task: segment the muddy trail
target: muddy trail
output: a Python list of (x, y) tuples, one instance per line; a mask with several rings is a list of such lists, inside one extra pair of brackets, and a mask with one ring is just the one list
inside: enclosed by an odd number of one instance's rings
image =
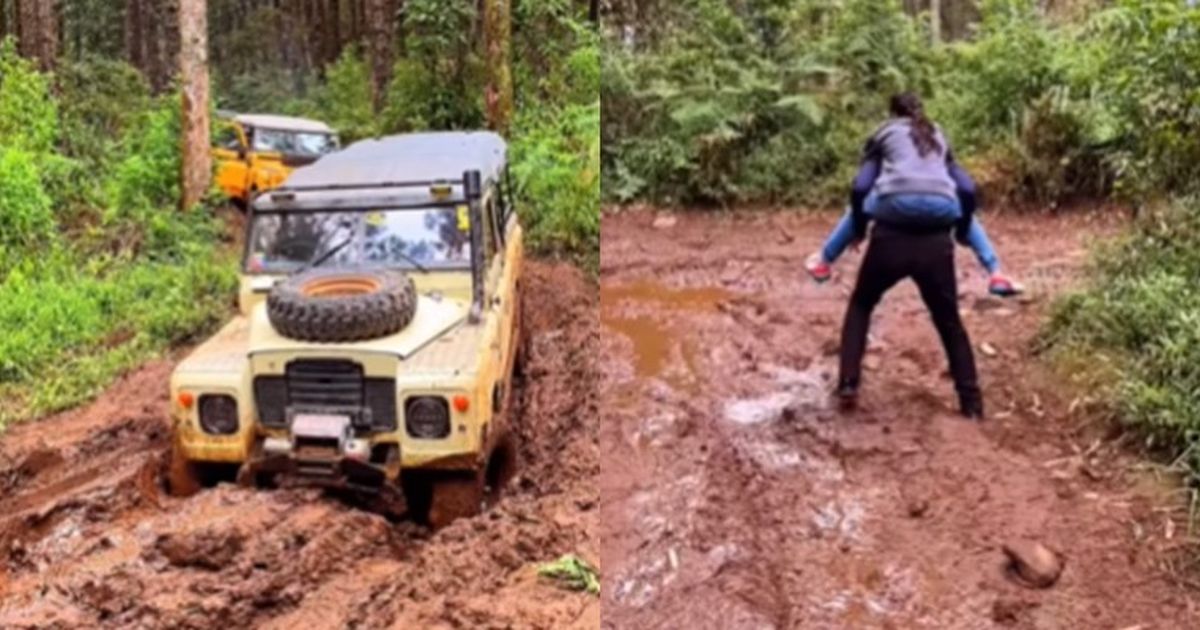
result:
[[(605, 579), (603, 628), (707, 629), (976, 628), (1159, 630), (1200, 627), (1200, 600), (1163, 569), (1188, 544), (1186, 512), (1168, 480), (1159, 480), (1078, 410), (1080, 406), (1032, 355), (1031, 342), (1052, 297), (1078, 278), (1089, 238), (1118, 228), (1087, 216), (994, 216), (987, 223), (1005, 266), (1029, 286), (1025, 300), (987, 297), (984, 276), (967, 250), (959, 248), (961, 307), (977, 353), (990, 418), (980, 425), (958, 418), (942, 350), (914, 287), (908, 282), (889, 293), (875, 315), (859, 410), (843, 413), (829, 405), (842, 315), (861, 255), (846, 253), (832, 282), (816, 286), (802, 271), (804, 257), (817, 248), (837, 217), (766, 214), (657, 216), (645, 211), (606, 216), (602, 225), (601, 310), (602, 345), (601, 514)], [(1025, 587), (1010, 574), (1003, 546), (1019, 541), (1037, 541), (1066, 562), (1057, 584), (1042, 590)]]
[(517, 415), (518, 469), (496, 507), (433, 533), (410, 522), (391, 522), (313, 490), (257, 491), (224, 484), (188, 499), (169, 498), (161, 491), (159, 469), (168, 447), (167, 382), (173, 364), (168, 360), (151, 363), (129, 374), (89, 406), (9, 429), (0, 442), (0, 628), (597, 628), (601, 604), (596, 597), (563, 590), (537, 576), (537, 566), (569, 552), (598, 561), (598, 405), (596, 392), (598, 329), (595, 285), (569, 265), (529, 264), (525, 283), (527, 366)]

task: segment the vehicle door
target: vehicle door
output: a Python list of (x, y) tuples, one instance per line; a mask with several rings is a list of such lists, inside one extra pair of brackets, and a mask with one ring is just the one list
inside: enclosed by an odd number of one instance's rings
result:
[(228, 197), (245, 200), (249, 175), (248, 143), (245, 135), (239, 124), (228, 122), (220, 122), (214, 140), (212, 155), (216, 164), (216, 179), (219, 187)]

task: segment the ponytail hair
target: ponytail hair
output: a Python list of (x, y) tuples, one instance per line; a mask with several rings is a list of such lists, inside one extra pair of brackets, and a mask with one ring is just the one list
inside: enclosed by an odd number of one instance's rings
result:
[(923, 105), (918, 97), (913, 92), (904, 92), (893, 96), (890, 100), (890, 110), (893, 116), (908, 118), (911, 122), (911, 136), (920, 156), (923, 157), (931, 151), (939, 151), (943, 148), (937, 137), (936, 129), (933, 124), (924, 114)]

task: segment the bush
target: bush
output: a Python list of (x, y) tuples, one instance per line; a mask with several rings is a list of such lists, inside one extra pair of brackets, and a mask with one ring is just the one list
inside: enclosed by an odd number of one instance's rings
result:
[(533, 249), (544, 253), (582, 256), (589, 264), (595, 264), (599, 249), (600, 146), (599, 138), (600, 106), (595, 103), (588, 106), (572, 105), (561, 109), (523, 113), (517, 120), (511, 152), (512, 171), (523, 220)]
[(327, 67), (325, 81), (316, 92), (316, 116), (337, 130), (344, 143), (379, 135), (381, 130), (374, 111), (370, 70), (356, 47), (346, 48), (336, 62)]
[(0, 44), (0, 146), (23, 149), (35, 153), (43, 153), (52, 150), (58, 139), (59, 127), (57, 107), (50, 95), (48, 76), (36, 71), (31, 62), (17, 55), (13, 38), (6, 38)]
[(118, 62), (89, 61), (64, 64), (59, 75), (57, 99), (49, 91), (49, 78), (15, 55), (9, 42), (0, 47), (0, 325), (6, 332), (0, 342), (0, 424), (75, 404), (103, 387), (112, 376), (168, 346), (202, 332), (226, 315), (236, 275), (227, 257), (216, 247), (218, 227), (208, 211), (176, 211), (178, 171), (178, 100), (171, 96), (153, 102), (134, 70)]
[(1200, 476), (1200, 453), (1188, 450), (1200, 433), (1200, 402), (1194, 393), (1200, 390), (1200, 292), (1194, 279), (1200, 275), (1200, 200), (1191, 199), (1141, 218), (1130, 234), (1101, 251), (1096, 257), (1092, 286), (1059, 302), (1042, 341), (1066, 357), (1075, 354), (1089, 356), (1089, 365), (1096, 366), (1102, 356), (1116, 368), (1103, 377), (1107, 400), (1122, 422), (1145, 433), (1150, 444), (1178, 453), (1188, 452), (1192, 469)]
[(886, 116), (884, 101), (893, 92), (913, 89), (924, 96), (930, 116), (944, 127), (959, 157), (979, 171), (990, 192), (1050, 204), (1113, 193), (1139, 200), (1171, 191), (1194, 191), (1200, 178), (1200, 144), (1193, 141), (1200, 124), (1200, 8), (1151, 0), (1124, 0), (1079, 24), (1049, 22), (1035, 0), (989, 0), (981, 5), (982, 20), (970, 40), (929, 47), (923, 25), (901, 12), (897, 2), (782, 0), (730, 3), (714, 0), (691, 0), (674, 7), (676, 14), (654, 41), (629, 43), (624, 33), (607, 33), (603, 72), (605, 196), (613, 201), (710, 202), (784, 201), (821, 204), (841, 201), (865, 136)]
[(3, 279), (3, 270), (11, 269), (20, 255), (46, 245), (54, 235), (55, 223), (48, 196), (44, 191), (34, 156), (21, 148), (0, 148), (0, 279)]

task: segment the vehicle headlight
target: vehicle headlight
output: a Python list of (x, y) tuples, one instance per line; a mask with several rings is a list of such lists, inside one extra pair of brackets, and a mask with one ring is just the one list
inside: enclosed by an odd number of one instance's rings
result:
[(234, 398), (228, 395), (218, 395), (206, 394), (199, 397), (199, 420), (202, 428), (206, 433), (221, 435), (227, 435), (235, 433), (238, 428), (238, 413), (237, 404)]
[(407, 432), (413, 437), (425, 439), (446, 438), (450, 432), (450, 422), (449, 405), (445, 398), (437, 396), (421, 396), (407, 399), (405, 405), (405, 421)]

